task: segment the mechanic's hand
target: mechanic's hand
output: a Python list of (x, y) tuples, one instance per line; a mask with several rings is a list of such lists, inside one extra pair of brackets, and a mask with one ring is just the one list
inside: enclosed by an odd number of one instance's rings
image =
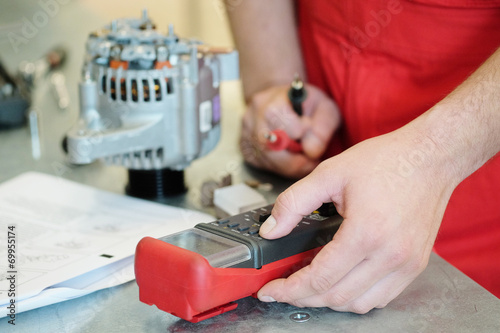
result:
[[(254, 166), (272, 171), (284, 176), (294, 178), (302, 177), (312, 171), (319, 163), (319, 159), (325, 151), (332, 135), (339, 125), (340, 121), (340, 114), (335, 103), (319, 89), (306, 83), (307, 97), (303, 104), (303, 116), (299, 117), (293, 110), (288, 98), (289, 85), (271, 87), (254, 95), (251, 100), (244, 116), (240, 144), (242, 153), (246, 161)], [(303, 153), (292, 153), (286, 150), (282, 151), (271, 151), (266, 148), (266, 134), (275, 129), (283, 129), (292, 140), (301, 140)]]
[(326, 202), (334, 202), (339, 213), (345, 219), (333, 239), (319, 252), (310, 265), (296, 272), (286, 279), (280, 279), (269, 282), (258, 293), (259, 300), (284, 302), (301, 307), (327, 307), (339, 311), (348, 311), (363, 314), (374, 308), (382, 308), (402, 292), (426, 267), (447, 203), (456, 184), (451, 177), (453, 166), (447, 165), (438, 157), (445, 155), (431, 140), (422, 139), (416, 130), (409, 135), (407, 131), (401, 130), (365, 141), (340, 154), (321, 163), (311, 174), (294, 184), (278, 197), (271, 216), (261, 227), (260, 235), (271, 240), (289, 233), (302, 218)]

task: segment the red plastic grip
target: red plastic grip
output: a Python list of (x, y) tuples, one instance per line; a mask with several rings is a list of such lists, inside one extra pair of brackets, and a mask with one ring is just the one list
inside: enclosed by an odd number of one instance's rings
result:
[(275, 142), (267, 141), (267, 148), (271, 150), (276, 151), (287, 150), (293, 153), (302, 153), (302, 146), (300, 143), (289, 138), (285, 131), (279, 129), (275, 129), (271, 133), (275, 138)]
[(150, 305), (155, 305), (160, 309), (191, 322), (197, 322), (237, 308), (237, 304), (231, 302), (245, 297), (255, 295), (258, 290), (268, 282), (277, 278), (286, 277), (301, 268), (309, 264), (320, 248), (313, 249), (266, 265), (259, 269), (249, 268), (213, 268), (204, 257), (196, 253), (150, 237), (145, 237), (137, 244), (135, 259), (135, 270), (136, 280), (139, 287), (139, 300)]

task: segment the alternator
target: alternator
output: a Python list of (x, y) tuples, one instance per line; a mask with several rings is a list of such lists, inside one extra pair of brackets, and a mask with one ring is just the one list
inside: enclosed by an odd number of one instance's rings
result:
[[(193, 160), (206, 154), (214, 148), (219, 140), (221, 111), (219, 89), (221, 81), (239, 79), (237, 51), (209, 47), (198, 41), (178, 38), (171, 24), (165, 34), (159, 32), (144, 10), (142, 19), (118, 19), (100, 31), (91, 33), (88, 39), (82, 80), (79, 85), (80, 95), (80, 117), (78, 122), (67, 134), (67, 149), (70, 162), (77, 164), (90, 163), (97, 159), (103, 159), (107, 164), (120, 165), (129, 169), (129, 187), (148, 186), (147, 181), (156, 183), (165, 181), (156, 179), (166, 172), (182, 172)], [(153, 179), (132, 179), (139, 175), (153, 174)], [(154, 191), (168, 191), (169, 184), (161, 184), (162, 188)], [(151, 196), (147, 194), (130, 193), (139, 196)]]

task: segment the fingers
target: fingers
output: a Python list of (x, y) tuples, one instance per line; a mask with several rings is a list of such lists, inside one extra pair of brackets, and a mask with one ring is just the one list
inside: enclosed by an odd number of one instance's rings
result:
[[(347, 311), (361, 314), (366, 313), (372, 309), (384, 307), (404, 290), (426, 266), (426, 261), (415, 266), (415, 261), (394, 262), (388, 261), (382, 256), (374, 255), (370, 257), (365, 257), (366, 250), (361, 246), (352, 246), (352, 244), (358, 244), (344, 227), (339, 232), (337, 237), (323, 248), (310, 265), (296, 272), (286, 279), (280, 279), (269, 282), (258, 293), (259, 299), (266, 302), (273, 301), (284, 302), (301, 307), (329, 307), (337, 311)], [(343, 241), (347, 238), (352, 240)]]
[[(301, 154), (292, 154), (286, 150), (282, 151), (270, 151), (266, 149), (264, 140), (257, 140), (252, 137), (252, 132), (245, 128), (247, 122), (251, 122), (251, 120), (245, 120), (245, 116), (243, 123), (243, 128), (240, 141), (240, 150), (246, 162), (255, 167), (269, 170), (278, 173), (282, 176), (286, 177), (295, 178), (302, 177), (312, 171), (317, 166), (319, 162), (315, 160), (312, 160)], [(264, 139), (264, 134), (261, 135)]]
[(296, 272), (286, 279), (272, 281), (264, 286), (258, 293), (259, 298), (266, 296), (271, 297), (276, 300), (302, 306), (302, 304), (297, 304), (297, 302), (317, 294), (322, 294), (329, 290), (343, 277), (349, 273), (353, 268), (364, 260), (364, 253), (360, 251), (355, 251), (349, 252), (342, 248), (344, 241), (336, 242), (337, 235), (347, 231), (342, 226), (337, 233), (333, 241), (329, 242), (318, 254), (313, 260), (310, 265)]
[[(353, 285), (348, 290), (344, 290), (339, 286), (335, 285), (332, 289), (325, 293), (304, 298), (303, 299), (289, 300), (285, 302), (301, 307), (328, 307), (336, 311), (345, 312), (353, 312), (359, 314), (364, 314), (375, 308), (383, 308), (400, 294), (416, 277), (416, 275), (406, 276), (397, 271), (392, 271), (375, 283), (368, 289), (364, 290), (365, 285), (361, 282), (357, 285)], [(266, 302), (273, 301), (280, 301), (280, 296), (273, 294), (267, 295), (265, 289), (262, 293), (261, 300)], [(341, 280), (339, 284), (353, 277), (350, 273), (350, 276)], [(272, 283), (282, 281), (284, 286), (285, 279), (272, 281)], [(276, 288), (270, 283), (269, 288)], [(364, 280), (370, 284), (371, 280)]]
[[(360, 314), (364, 314), (375, 308), (382, 308), (399, 295), (413, 280), (408, 278), (401, 279), (401, 275), (396, 272), (391, 272), (376, 283), (366, 290), (359, 288), (353, 288), (345, 291), (336, 286), (324, 294), (315, 295), (301, 299), (285, 301), (288, 303), (301, 307), (328, 307), (336, 311), (345, 312), (352, 312)], [(274, 295), (279, 299), (275, 300), (272, 296), (262, 296), (262, 301), (280, 301), (278, 296)], [(272, 282), (278, 282), (281, 280), (276, 280)], [(280, 281), (286, 281), (284, 278)]]
[(263, 224), (260, 229), (260, 235), (265, 238), (269, 239), (273, 239), (285, 236), (291, 231), (304, 216), (319, 208), (324, 202), (335, 202), (337, 198), (337, 193), (340, 193), (343, 185), (337, 181), (335, 175), (331, 174), (323, 162), (308, 175), (291, 186), (279, 195), (272, 210), (272, 215)]
[(281, 129), (285, 131), (289, 137), (296, 140), (302, 137), (306, 129), (301, 119), (293, 110), (287, 96), (287, 89), (284, 87), (274, 87), (259, 93), (252, 99), (247, 111), (252, 115), (255, 121), (252, 129), (257, 139), (262, 140), (263, 136), (258, 134), (261, 132), (268, 132), (275, 129)]
[[(339, 109), (334, 102), (326, 96), (322, 96), (314, 99), (310, 99), (312, 105), (305, 105), (305, 110), (315, 110), (305, 120), (310, 122), (303, 136), (301, 141), (304, 152), (307, 156), (313, 159), (319, 159), (324, 153), (336, 128), (338, 128), (341, 122)], [(325, 95), (319, 90), (311, 90), (311, 94)]]
[(241, 151), (245, 160), (250, 164), (256, 167), (266, 169), (278, 173), (283, 176), (293, 178), (301, 177), (307, 174), (313, 170), (319, 162), (317, 160), (313, 160), (302, 154), (294, 154), (287, 151), (271, 151), (267, 149), (267, 140), (266, 136), (272, 130), (276, 128), (283, 128), (291, 138), (301, 137), (303, 130), (303, 126), (297, 115), (293, 113), (286, 98), (276, 100), (276, 96), (280, 91), (276, 92), (272, 89), (270, 92), (258, 94), (253, 100), (243, 118), (240, 145)]
[[(257, 293), (260, 300), (267, 301), (276, 301), (289, 303), (301, 307), (329, 307), (337, 311), (347, 311), (363, 314), (374, 308), (380, 308), (384, 307), (404, 290), (424, 269), (427, 265), (430, 248), (424, 248), (422, 252), (409, 251), (415, 246), (409, 241), (403, 242), (397, 239), (391, 242), (391, 238), (384, 240), (388, 247), (380, 247), (380, 241), (370, 242), (381, 238), (375, 233), (380, 227), (365, 217), (358, 220), (345, 219), (335, 236), (318, 254), (309, 265), (296, 272), (286, 279), (280, 279), (269, 282)], [(360, 225), (364, 225), (363, 229), (359, 229)], [(368, 223), (358, 223), (364, 220)]]
[[(278, 197), (270, 218), (261, 227), (261, 236), (272, 239), (284, 236), (292, 230), (302, 217), (318, 207), (321, 203), (331, 201), (335, 203), (338, 212), (344, 217), (344, 221), (332, 240), (322, 249), (309, 265), (296, 272), (286, 279), (280, 279), (266, 284), (258, 293), (258, 297), (265, 302), (275, 300), (299, 306), (327, 306), (335, 310), (365, 313), (376, 307), (383, 307), (403, 291), (425, 268), (447, 203), (451, 194), (442, 185), (427, 174), (415, 174), (410, 177), (392, 177), (391, 170), (398, 166), (397, 157), (408, 152), (407, 142), (401, 143), (400, 133), (394, 133), (367, 140), (322, 163), (309, 175), (293, 185)], [(423, 202), (428, 206), (424, 211), (421, 207)]]
[(276, 129), (280, 129), (286, 132), (289, 137), (294, 140), (298, 140), (304, 135), (306, 128), (300, 118), (292, 109), (288, 101), (280, 101), (280, 103), (272, 105), (266, 108), (263, 117), (259, 117), (259, 121), (257, 121), (257, 128), (264, 128), (268, 131)]
[[(357, 274), (353, 269), (359, 265), (363, 272), (370, 272), (370, 275), (376, 275), (375, 270), (370, 271), (376, 264), (366, 259), (366, 249), (359, 245), (354, 246), (361, 237), (353, 228), (349, 228), (349, 221), (345, 220), (335, 235), (332, 241), (325, 245), (312, 261), (310, 265), (298, 271), (285, 280), (279, 280), (280, 282), (271, 282), (265, 286), (260, 290), (259, 295), (266, 296), (270, 296), (279, 301), (288, 302), (294, 302), (314, 295), (326, 293), (329, 290), (343, 278), (352, 273)], [(372, 285), (367, 285), (364, 289), (368, 289)]]
[(415, 277), (407, 278), (409, 277), (403, 277), (397, 272), (392, 272), (372, 286), (371, 288), (357, 298), (349, 301), (344, 304), (327, 306), (334, 310), (344, 312), (352, 312), (360, 314), (364, 314), (375, 308), (383, 308), (396, 297), (413, 281)]
[[(254, 166), (267, 169), (281, 174), (287, 177), (298, 178), (302, 177), (311, 171), (318, 164), (319, 158), (326, 149), (333, 131), (338, 125), (338, 111), (334, 103), (317, 88), (310, 86), (308, 96), (304, 104), (304, 116), (300, 117), (293, 111), (287, 96), (288, 85), (271, 88), (257, 94), (253, 97), (243, 118), (243, 124), (240, 143), (241, 150), (246, 161)], [(288, 151), (275, 152), (267, 149), (267, 136), (271, 130), (283, 129), (292, 140), (300, 140), (303, 147), (303, 153), (292, 153)]]

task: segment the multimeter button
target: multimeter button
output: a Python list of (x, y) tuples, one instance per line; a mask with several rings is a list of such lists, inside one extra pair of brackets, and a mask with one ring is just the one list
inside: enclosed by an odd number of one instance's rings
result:
[(222, 219), (224, 220), (220, 220), (219, 219), (218, 224), (223, 225), (221, 224), (225, 224), (229, 222), (229, 219)]
[(245, 226), (243, 225), (239, 227), (236, 229), (239, 231), (245, 231), (249, 229), (249, 226)]
[(337, 212), (334, 204), (330, 202), (331, 203), (325, 203), (319, 208), (317, 210), (321, 216), (327, 217), (332, 216), (337, 214)]
[(235, 221), (231, 222), (228, 224), (228, 227), (232, 228), (237, 226), (240, 224), (237, 222), (233, 222)]
[(269, 213), (261, 213), (258, 218), (259, 222), (265, 222), (267, 219), (271, 214)]
[(252, 235), (257, 234), (259, 233), (259, 229), (257, 228), (251, 228), (248, 232), (248, 234)]

